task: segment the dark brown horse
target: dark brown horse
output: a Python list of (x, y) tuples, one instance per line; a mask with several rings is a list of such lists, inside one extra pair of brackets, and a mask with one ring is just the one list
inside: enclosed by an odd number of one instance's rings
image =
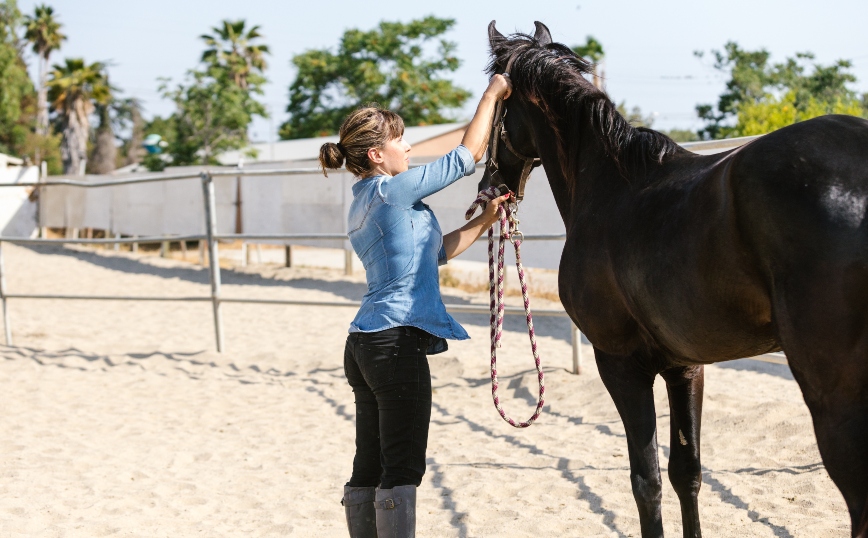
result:
[(566, 240), (559, 270), (560, 297), (568, 314), (593, 344), (600, 376), (612, 397), (626, 429), (634, 495), (639, 511), (643, 538), (662, 536), (661, 491), (652, 385), (658, 373), (666, 382), (671, 412), (669, 478), (680, 500), (685, 537), (700, 537), (697, 495), (701, 485), (700, 436), (704, 365), (783, 349), (812, 416), (819, 449), (828, 473), (845, 498), (855, 536), (868, 537), (868, 171), (868, 121), (847, 116), (827, 116), (789, 126), (727, 153), (703, 157), (684, 150), (660, 132), (630, 126), (617, 112), (608, 97), (585, 79), (592, 67), (567, 47), (552, 42), (548, 29), (538, 22), (535, 35), (501, 36), (492, 23), (488, 29), (492, 55), (489, 73), (509, 71), (515, 88), (502, 123), (508, 135), (492, 141), (497, 163), (480, 186), (504, 183), (516, 192), (530, 158), (540, 157), (566, 227)]

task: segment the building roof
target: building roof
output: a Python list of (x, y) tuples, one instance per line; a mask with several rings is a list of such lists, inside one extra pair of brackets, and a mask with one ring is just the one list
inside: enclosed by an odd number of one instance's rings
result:
[[(251, 148), (257, 152), (257, 158), (243, 156), (244, 162), (278, 162), (312, 160), (318, 159), (320, 147), (327, 142), (336, 142), (340, 139), (336, 136), (330, 136), (313, 138), (277, 141), (272, 143), (253, 143), (247, 148), (240, 150), (226, 152), (218, 157), (218, 161), (225, 165), (234, 165), (238, 163), (240, 158)], [(467, 122), (434, 125), (407, 127), (404, 134), (404, 138), (409, 144), (414, 145), (466, 128)]]

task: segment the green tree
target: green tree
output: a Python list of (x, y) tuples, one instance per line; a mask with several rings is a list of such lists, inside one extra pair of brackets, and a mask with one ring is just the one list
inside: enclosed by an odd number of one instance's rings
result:
[(24, 38), (32, 44), (32, 49), (39, 59), (39, 82), (36, 132), (43, 136), (49, 134), (49, 119), (47, 97), (47, 82), (49, 59), (52, 52), (59, 49), (66, 37), (61, 31), (61, 25), (58, 21), (51, 7), (43, 4), (35, 7), (34, 15), (25, 17), (24, 21), (25, 31)]
[(584, 58), (593, 64), (593, 82), (596, 87), (602, 89), (602, 75), (599, 70), (599, 65), (605, 57), (604, 49), (601, 43), (592, 36), (588, 35), (584, 44), (578, 45), (571, 47), (574, 52), (579, 56)]
[[(455, 43), (439, 38), (454, 26), (455, 20), (430, 16), (405, 23), (383, 21), (375, 29), (368, 31), (350, 29), (343, 34), (336, 52), (326, 49), (309, 50), (295, 56), (292, 61), (298, 73), (289, 90), (290, 101), (287, 108), (290, 118), (280, 128), (281, 139), (305, 138), (336, 133), (344, 117), (355, 108), (368, 103), (377, 103), (394, 111), (402, 116), (407, 125), (426, 125), (455, 121), (449, 112), (462, 106), (470, 96), (470, 92), (453, 84), (443, 74), (455, 71), (460, 66)], [(436, 44), (437, 48), (433, 55), (424, 54)]]
[[(747, 51), (734, 42), (727, 42), (723, 51), (712, 51), (715, 69), (729, 75), (725, 90), (719, 98), (717, 105), (703, 104), (696, 107), (699, 117), (706, 121), (706, 126), (699, 132), (703, 138), (712, 139), (759, 134), (756, 129), (777, 128), (818, 115), (820, 109), (826, 114), (844, 110), (863, 116), (865, 110), (856, 93), (847, 86), (857, 80), (849, 71), (853, 64), (843, 59), (827, 66), (814, 63), (814, 55), (810, 53), (799, 53), (781, 63), (770, 64), (770, 55), (767, 50)], [(793, 119), (788, 123), (781, 123), (787, 117)], [(703, 52), (696, 52), (697, 57), (703, 57)]]
[(792, 90), (779, 98), (769, 95), (759, 102), (746, 102), (741, 104), (738, 109), (738, 120), (733, 132), (735, 136), (748, 136), (765, 134), (797, 122), (828, 114), (845, 114), (857, 116), (864, 116), (864, 110), (859, 100), (837, 98), (833, 101), (825, 101), (810, 95), (799, 99), (796, 91)]
[(622, 101), (616, 108), (619, 113), (633, 126), (651, 128), (653, 124), (654, 119), (653, 115), (645, 115), (644, 116), (639, 106), (635, 106), (628, 110), (626, 105), (626, 101)]
[(245, 20), (232, 21), (224, 20), (221, 26), (212, 28), (213, 35), (207, 34), (200, 36), (209, 48), (203, 52), (202, 61), (212, 67), (225, 72), (227, 77), (235, 84), (246, 90), (251, 82), (258, 85), (264, 83), (262, 76), (267, 66), (264, 58), (265, 54), (269, 54), (269, 46), (252, 42), (262, 37), (259, 26), (255, 26), (245, 33)]
[(8, 0), (0, 4), (0, 82), (0, 151), (22, 156), (31, 131), (35, 108), (35, 91), (27, 73), (26, 65), (21, 55), (19, 33), (22, 17), (14, 0)]
[(189, 71), (187, 84), (180, 84), (173, 89), (164, 84), (161, 88), (164, 97), (173, 100), (176, 110), (171, 118), (171, 139), (162, 133), (169, 145), (169, 153), (174, 165), (185, 165), (201, 163), (210, 164), (216, 163), (216, 156), (226, 151), (243, 147), (248, 142), (247, 129), (254, 116), (267, 117), (265, 107), (253, 97), (254, 93), (261, 93), (261, 90), (250, 87), (246, 89), (237, 85), (230, 79), (212, 71)]
[(108, 83), (105, 64), (100, 62), (88, 64), (81, 58), (65, 59), (65, 64), (54, 65), (48, 83), (48, 96), (53, 110), (56, 114), (59, 129), (62, 135), (60, 148), (64, 174), (75, 175), (79, 174), (87, 157), (87, 146), (90, 128), (90, 116), (94, 111), (97, 104), (107, 104), (111, 99), (111, 88)]
[(687, 129), (680, 129), (677, 128), (669, 130), (661, 130), (662, 133), (668, 136), (676, 142), (680, 143), (687, 142), (699, 141), (700, 137), (698, 132)]
[[(255, 116), (267, 117), (266, 107), (255, 98), (263, 94), (262, 87), (266, 81), (264, 71), (267, 66), (263, 56), (269, 52), (266, 45), (252, 42), (262, 37), (258, 25), (245, 32), (246, 22), (242, 21), (223, 21), (221, 26), (212, 29), (213, 33), (201, 36), (207, 47), (201, 58), (202, 69), (189, 71), (185, 82), (172, 87), (170, 80), (163, 80), (160, 87), (161, 94), (174, 102), (176, 111), (168, 118), (157, 118), (145, 127), (146, 134), (159, 134), (168, 145), (167, 153), (173, 165), (216, 164), (216, 156), (226, 151), (244, 147), (248, 141), (247, 129)], [(145, 158), (145, 165), (152, 169), (163, 167), (166, 163), (160, 155)]]

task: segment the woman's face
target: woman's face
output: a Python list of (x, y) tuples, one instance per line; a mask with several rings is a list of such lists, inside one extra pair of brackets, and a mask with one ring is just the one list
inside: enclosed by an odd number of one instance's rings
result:
[(409, 154), (411, 147), (402, 136), (389, 141), (381, 148), (373, 148), (367, 153), (372, 163), (372, 167), (375, 172), (382, 173), (390, 176), (394, 176), (408, 170), (409, 166)]

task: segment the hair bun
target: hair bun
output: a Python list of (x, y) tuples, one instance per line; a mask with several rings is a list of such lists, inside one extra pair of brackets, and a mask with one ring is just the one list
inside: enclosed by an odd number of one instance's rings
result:
[(343, 146), (339, 143), (327, 142), (320, 147), (319, 160), (324, 174), (327, 178), (327, 169), (338, 169), (343, 166), (345, 158), (345, 152)]

